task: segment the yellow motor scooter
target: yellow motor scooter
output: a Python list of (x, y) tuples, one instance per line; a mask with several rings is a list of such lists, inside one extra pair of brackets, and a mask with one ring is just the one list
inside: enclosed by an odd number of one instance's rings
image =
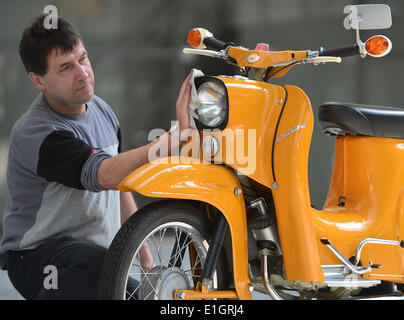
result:
[[(343, 57), (358, 55), (362, 58), (366, 56), (381, 57), (389, 53), (392, 45), (388, 38), (381, 35), (373, 36), (364, 43), (360, 39), (359, 29), (383, 29), (391, 26), (390, 7), (383, 5), (346, 6), (344, 26), (356, 30), (356, 45), (331, 50), (269, 51), (263, 44), (252, 50), (215, 39), (209, 31), (197, 27), (189, 32), (188, 42), (193, 48), (184, 49), (185, 54), (198, 54), (221, 59), (240, 68), (240, 74), (235, 76), (205, 76), (195, 78), (195, 88), (198, 95), (195, 121), (198, 134), (183, 146), (180, 155), (155, 160), (135, 171), (121, 182), (119, 190), (137, 192), (148, 197), (167, 198), (142, 208), (125, 223), (113, 241), (105, 261), (99, 296), (104, 299), (138, 298), (143, 299), (251, 299), (253, 289), (268, 294), (274, 299), (355, 299), (370, 298), (366, 290), (388, 283), (396, 290), (387, 297), (401, 300), (404, 296), (399, 290), (404, 282), (404, 109), (400, 108), (329, 102), (319, 107), (319, 122), (324, 133), (336, 136), (334, 166), (328, 196), (321, 211), (311, 206), (308, 182), (308, 158), (313, 127), (313, 113), (309, 99), (300, 88), (290, 85), (283, 86), (271, 84), (271, 79), (281, 77), (299, 64), (339, 63)], [(154, 267), (142, 267), (138, 251), (146, 243), (154, 257)]]

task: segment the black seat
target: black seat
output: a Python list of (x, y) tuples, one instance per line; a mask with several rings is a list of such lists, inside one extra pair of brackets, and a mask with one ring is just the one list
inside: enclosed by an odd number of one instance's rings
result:
[(384, 137), (404, 139), (404, 107), (397, 107), (375, 106), (354, 104), (335, 102), (327, 102), (319, 107), (319, 119), (320, 127), (326, 134), (337, 135), (357, 135), (377, 137)]

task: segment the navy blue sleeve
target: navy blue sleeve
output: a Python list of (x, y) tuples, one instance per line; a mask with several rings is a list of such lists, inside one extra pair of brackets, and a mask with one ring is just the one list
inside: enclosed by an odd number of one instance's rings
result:
[(85, 163), (91, 155), (93, 149), (85, 142), (74, 137), (73, 133), (68, 131), (54, 131), (45, 138), (40, 147), (39, 153), (39, 157), (37, 165), (37, 173), (48, 181), (60, 183), (69, 187), (80, 189), (85, 189), (81, 182), (81, 173)]

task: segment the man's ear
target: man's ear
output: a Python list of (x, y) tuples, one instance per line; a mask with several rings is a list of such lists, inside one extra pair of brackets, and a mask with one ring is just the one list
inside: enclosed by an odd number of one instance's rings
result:
[(43, 81), (42, 77), (33, 72), (29, 72), (29, 77), (33, 83), (38, 89), (43, 90), (45, 89), (43, 82)]

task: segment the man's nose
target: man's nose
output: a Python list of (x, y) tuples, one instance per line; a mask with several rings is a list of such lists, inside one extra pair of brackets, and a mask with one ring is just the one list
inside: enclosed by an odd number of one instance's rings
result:
[(89, 74), (84, 66), (80, 64), (79, 63), (77, 69), (76, 67), (77, 72), (76, 76), (78, 80), (84, 80), (88, 78), (89, 76)]

